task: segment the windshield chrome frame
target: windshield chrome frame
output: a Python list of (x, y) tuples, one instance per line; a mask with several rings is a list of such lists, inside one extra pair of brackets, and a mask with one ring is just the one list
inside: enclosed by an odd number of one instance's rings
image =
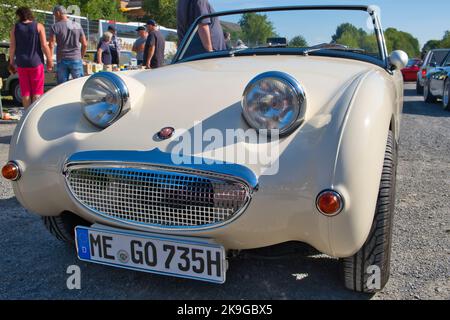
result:
[(384, 34), (379, 17), (374, 6), (368, 5), (301, 5), (299, 6), (288, 6), (268, 7), (244, 9), (225, 11), (218, 12), (198, 17), (188, 30), (187, 34), (181, 42), (178, 50), (171, 63), (176, 63), (180, 62), (184, 59), (184, 55), (191, 41), (198, 29), (199, 22), (206, 18), (211, 18), (223, 16), (234, 15), (256, 12), (265, 12), (288, 11), (329, 10), (352, 11), (366, 11), (373, 20), (375, 34), (377, 39), (380, 56), (382, 62), (386, 69), (388, 68), (388, 54)]

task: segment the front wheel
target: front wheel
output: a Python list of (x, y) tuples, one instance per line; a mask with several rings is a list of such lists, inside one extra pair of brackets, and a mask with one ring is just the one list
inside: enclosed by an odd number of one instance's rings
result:
[(86, 221), (78, 216), (69, 212), (65, 212), (60, 215), (61, 216), (42, 217), (45, 226), (50, 233), (57, 239), (61, 241), (70, 243), (74, 243), (75, 237), (75, 226), (89, 226), (90, 224)]
[(450, 111), (450, 79), (447, 79), (445, 82), (444, 86), (443, 99), (442, 98), (443, 106), (444, 110)]
[(363, 246), (356, 254), (351, 257), (343, 259), (343, 264), (345, 285), (348, 289), (359, 292), (368, 293), (374, 293), (384, 288), (389, 279), (390, 273), (390, 265), (393, 221), (395, 201), (396, 170), (397, 166), (397, 146), (392, 132), (390, 130), (388, 138), (381, 180), (374, 219), (372, 225), (368, 238)]

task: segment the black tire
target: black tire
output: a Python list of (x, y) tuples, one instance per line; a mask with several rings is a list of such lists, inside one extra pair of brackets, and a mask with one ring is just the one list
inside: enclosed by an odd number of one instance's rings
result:
[(443, 96), (442, 103), (444, 110), (450, 111), (450, 80), (449, 78), (445, 80), (444, 87), (444, 92)]
[(14, 103), (21, 106), (22, 104), (22, 97), (20, 93), (20, 87), (19, 82), (20, 81), (16, 80), (15, 81), (11, 83), (11, 86), (10, 93), (13, 98)]
[(417, 80), (416, 85), (416, 89), (417, 95), (423, 95), (424, 87), (421, 85), (420, 84), (419, 80)]
[(80, 225), (83, 226), (87, 226), (91, 225), (88, 222), (74, 214), (68, 212), (64, 212), (59, 216), (46, 217), (42, 217), (45, 226), (50, 233), (59, 240), (64, 242), (73, 243), (75, 239), (75, 227)]
[[(343, 264), (345, 285), (348, 289), (359, 292), (368, 293), (374, 293), (384, 288), (389, 279), (390, 273), (390, 267), (392, 236), (395, 200), (396, 171), (397, 165), (397, 146), (392, 132), (389, 132), (382, 174), (374, 219), (368, 238), (363, 246), (354, 256), (343, 259)], [(371, 266), (377, 266), (380, 273), (380, 287), (376, 288), (368, 288), (367, 283), (372, 274), (368, 274)]]
[(427, 103), (433, 103), (437, 101), (436, 97), (432, 95), (431, 91), (429, 89), (429, 81), (426, 81), (424, 87), (423, 91), (424, 101)]

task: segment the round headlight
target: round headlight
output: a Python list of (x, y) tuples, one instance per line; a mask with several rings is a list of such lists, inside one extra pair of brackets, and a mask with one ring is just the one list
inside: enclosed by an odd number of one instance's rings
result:
[(88, 121), (100, 128), (105, 128), (109, 126), (117, 120), (129, 110), (129, 92), (123, 80), (116, 74), (109, 72), (100, 72), (90, 77), (83, 86), (82, 93), (83, 112)]
[(249, 125), (258, 131), (265, 130), (270, 134), (274, 129), (278, 131), (279, 136), (284, 136), (291, 133), (300, 126), (304, 118), (306, 107), (306, 99), (304, 90), (297, 80), (288, 74), (280, 72), (268, 72), (259, 75), (250, 82), (245, 89), (242, 104), (244, 117)]

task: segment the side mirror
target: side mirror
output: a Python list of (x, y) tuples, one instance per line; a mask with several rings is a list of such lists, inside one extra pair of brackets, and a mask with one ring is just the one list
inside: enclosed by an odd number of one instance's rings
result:
[(436, 68), (437, 67), (437, 63), (436, 62), (432, 62), (428, 65), (432, 68)]
[(391, 53), (389, 57), (389, 63), (391, 67), (391, 71), (396, 69), (400, 70), (404, 68), (408, 63), (409, 59), (407, 54), (403, 51), (399, 50), (396, 50)]

